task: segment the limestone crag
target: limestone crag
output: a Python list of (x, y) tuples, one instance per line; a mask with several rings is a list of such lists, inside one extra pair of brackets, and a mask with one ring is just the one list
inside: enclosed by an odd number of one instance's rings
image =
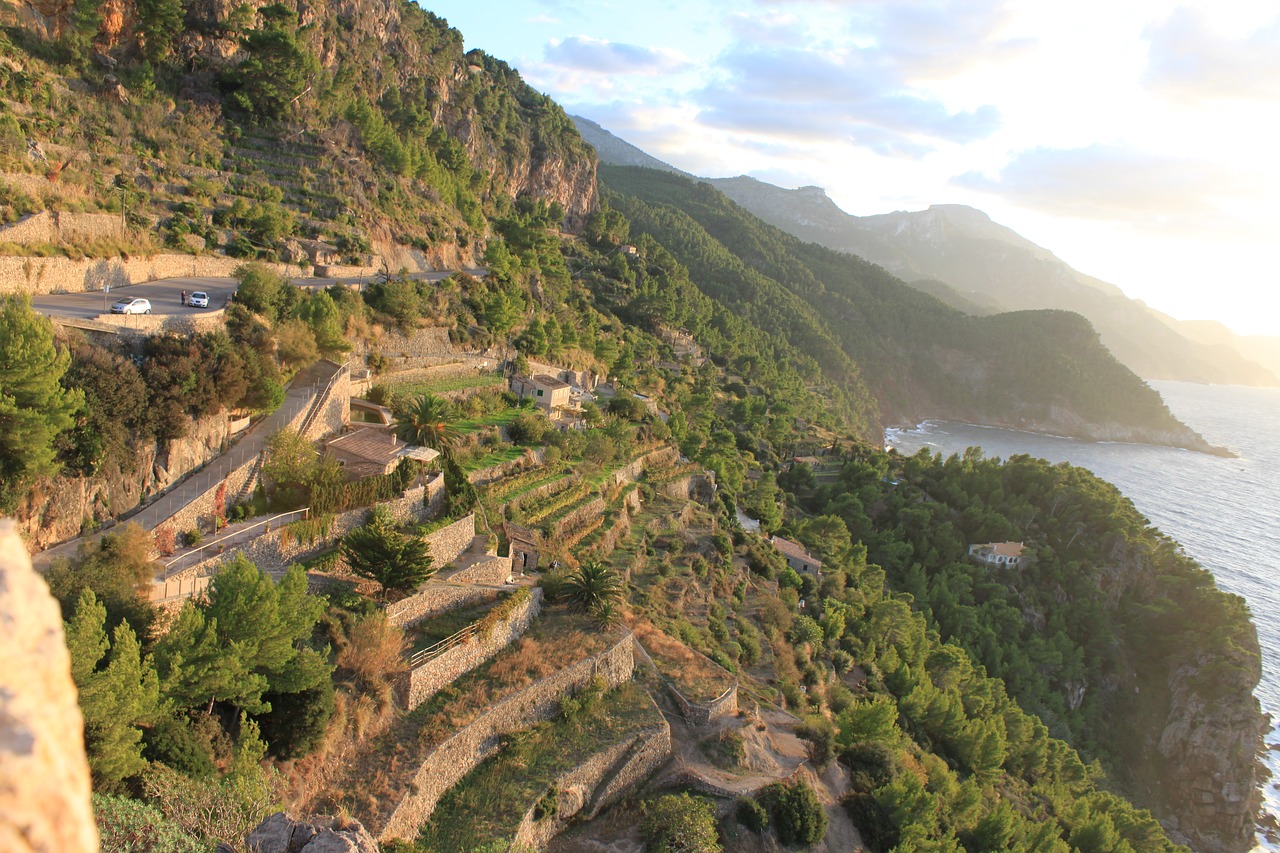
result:
[(0, 519), (0, 849), (9, 853), (86, 853), (98, 850), (98, 839), (90, 802), (90, 775), (84, 749), (83, 724), (72, 679), (59, 608), (42, 580), (36, 575), (12, 521)]
[(229, 420), (225, 412), (194, 421), (187, 437), (164, 442), (153, 442), (137, 445), (128, 471), (109, 463), (93, 476), (61, 476), (40, 484), (17, 510), (23, 535), (33, 548), (40, 549), (78, 536), (87, 524), (96, 524), (119, 516), (218, 455), (229, 436)]
[[(1254, 818), (1262, 804), (1260, 790), (1254, 783), (1253, 771), (1266, 726), (1255, 701), (1243, 702), (1237, 697), (1246, 696), (1261, 676), (1257, 657), (1235, 669), (1225, 668), (1222, 661), (1202, 654), (1194, 661), (1174, 669), (1168, 678), (1171, 695), (1167, 722), (1160, 735), (1158, 749), (1168, 766), (1178, 768), (1166, 780), (1172, 813), (1178, 815), (1177, 831), (1187, 836), (1195, 849), (1214, 853), (1247, 850), (1253, 846)], [(1235, 683), (1207, 689), (1216, 679)]]

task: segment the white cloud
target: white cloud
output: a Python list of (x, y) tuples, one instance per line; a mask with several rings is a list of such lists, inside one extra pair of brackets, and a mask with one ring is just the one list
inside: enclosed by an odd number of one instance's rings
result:
[(1243, 35), (1224, 35), (1218, 32), (1204, 13), (1184, 7), (1176, 10), (1164, 21), (1150, 28), (1146, 34), (1150, 46), (1149, 61), (1145, 82), (1157, 92), (1185, 100), (1238, 99), (1270, 100), (1280, 96), (1280, 17)]

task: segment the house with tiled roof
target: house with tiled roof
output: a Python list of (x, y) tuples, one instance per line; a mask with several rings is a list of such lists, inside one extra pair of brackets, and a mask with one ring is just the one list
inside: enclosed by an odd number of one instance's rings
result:
[(810, 555), (804, 547), (798, 543), (775, 535), (771, 537), (770, 542), (787, 561), (790, 567), (799, 573), (807, 573), (817, 577), (823, 565), (821, 561)]
[(1021, 565), (1025, 560), (1023, 542), (1002, 542), (999, 543), (971, 544), (968, 551), (969, 556), (986, 565), (993, 566), (1007, 566), (1011, 567)]
[(408, 444), (401, 440), (390, 430), (370, 426), (354, 428), (327, 442), (325, 449), (326, 455), (336, 460), (348, 479), (355, 480), (392, 473), (402, 458), (411, 458), (423, 463), (429, 462), (440, 456), (437, 450)]

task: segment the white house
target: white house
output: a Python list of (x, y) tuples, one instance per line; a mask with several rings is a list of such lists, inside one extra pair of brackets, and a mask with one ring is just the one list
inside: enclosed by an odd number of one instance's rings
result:
[(1024, 562), (1023, 552), (1024, 548), (1023, 543), (1007, 542), (997, 543), (975, 544), (970, 545), (968, 553), (971, 557), (984, 564), (994, 566), (1018, 566)]

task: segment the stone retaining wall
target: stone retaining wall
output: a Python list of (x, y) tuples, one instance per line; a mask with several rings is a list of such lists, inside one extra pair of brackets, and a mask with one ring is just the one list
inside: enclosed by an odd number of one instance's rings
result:
[(602, 677), (608, 687), (617, 686), (630, 678), (634, 669), (634, 638), (628, 634), (611, 648), (598, 655), (578, 662), (493, 705), (487, 712), (434, 749), (426, 756), (405, 793), (387, 817), (376, 816), (365, 822), (375, 833), (380, 841), (415, 838), (423, 824), (429, 819), (441, 797), (473, 769), (500, 749), (503, 736), (529, 727), (550, 717), (558, 708), (563, 697), (590, 684), (595, 677)]
[(401, 701), (410, 712), (425, 702), (446, 686), (491, 658), (523, 634), (531, 622), (541, 611), (542, 589), (534, 587), (527, 601), (515, 608), (504, 621), (494, 626), (487, 636), (474, 638), (469, 642), (459, 644), (411, 670), (399, 686)]
[(493, 555), (487, 555), (466, 568), (449, 575), (448, 581), (453, 583), (489, 585), (503, 585), (509, 582), (513, 574), (512, 558)]
[(671, 730), (664, 721), (662, 725), (646, 729), (593, 755), (577, 767), (558, 777), (551, 788), (557, 792), (557, 812), (535, 820), (536, 802), (526, 813), (514, 836), (510, 851), (541, 850), (576, 817), (589, 820), (627, 791), (638, 785), (671, 756)]
[(545, 539), (553, 542), (563, 537), (568, 533), (578, 530), (600, 520), (603, 516), (606, 505), (604, 499), (598, 497), (555, 522)]
[(718, 697), (707, 703), (696, 703), (685, 698), (674, 684), (668, 682), (668, 686), (680, 709), (681, 713), (690, 724), (695, 726), (708, 724), (711, 720), (738, 714), (738, 683), (736, 678), (732, 685)]
[[(330, 548), (337, 539), (364, 523), (369, 507), (361, 507), (336, 515), (328, 535), (311, 542), (302, 542), (294, 539), (284, 526), (264, 533), (245, 542), (230, 546), (222, 553), (183, 569), (174, 578), (188, 578), (216, 573), (218, 565), (241, 553), (267, 573), (284, 571), (290, 565), (310, 558)], [(399, 524), (413, 520), (421, 521), (429, 516), (423, 506), (424, 497), (431, 489), (442, 490), (442, 476), (437, 474), (432, 481), (407, 490), (403, 497), (376, 504), (388, 513), (394, 523)], [(204, 512), (212, 513), (212, 494), (217, 490), (213, 490), (188, 507), (203, 506), (207, 498), (210, 502)], [(184, 516), (180, 513), (167, 523), (174, 524)], [(175, 530), (181, 531), (189, 528), (176, 525)], [(228, 486), (228, 495), (234, 494)]]
[(524, 455), (518, 459), (470, 472), (468, 476), (469, 482), (478, 487), (483, 486), (524, 470), (543, 464), (545, 457), (545, 447), (527, 449)]
[(156, 530), (168, 526), (178, 533), (196, 528), (211, 529), (213, 525), (212, 519), (217, 508), (219, 490), (224, 488), (225, 508), (229, 507), (235, 497), (245, 486), (253, 472), (258, 456), (250, 456), (241, 464), (229, 472), (227, 476), (168, 518), (157, 525)]
[(638, 480), (647, 470), (668, 467), (675, 464), (679, 461), (679, 453), (676, 448), (669, 446), (664, 446), (639, 457), (614, 473), (614, 482), (620, 485)]
[[(0, 256), (0, 294), (23, 292), (33, 294), (68, 292), (101, 292), (107, 283), (114, 289), (131, 284), (159, 279), (190, 276), (207, 277), (228, 277), (245, 261), (219, 256), (196, 257), (184, 254), (164, 253), (146, 257), (73, 260), (61, 257), (42, 258), (15, 256)], [(293, 278), (305, 278), (302, 268), (287, 264), (268, 264), (282, 275)]]
[(432, 565), (439, 569), (456, 561), (470, 546), (476, 535), (475, 520), (474, 514), (470, 514), (430, 534), (426, 539), (431, 547)]
[(706, 504), (710, 504), (715, 494), (714, 483), (705, 474), (691, 474), (662, 484), (658, 488), (658, 492), (663, 495), (677, 500), (696, 501)]
[(12, 224), (0, 227), (0, 243), (11, 243), (21, 245), (86, 243), (107, 240), (119, 240), (124, 234), (124, 226), (120, 216), (112, 214), (101, 214), (58, 212), (45, 210), (22, 218)]
[(495, 595), (495, 590), (467, 585), (456, 585), (430, 581), (412, 596), (387, 605), (384, 610), (388, 620), (391, 624), (404, 628), (430, 617), (478, 603)]

